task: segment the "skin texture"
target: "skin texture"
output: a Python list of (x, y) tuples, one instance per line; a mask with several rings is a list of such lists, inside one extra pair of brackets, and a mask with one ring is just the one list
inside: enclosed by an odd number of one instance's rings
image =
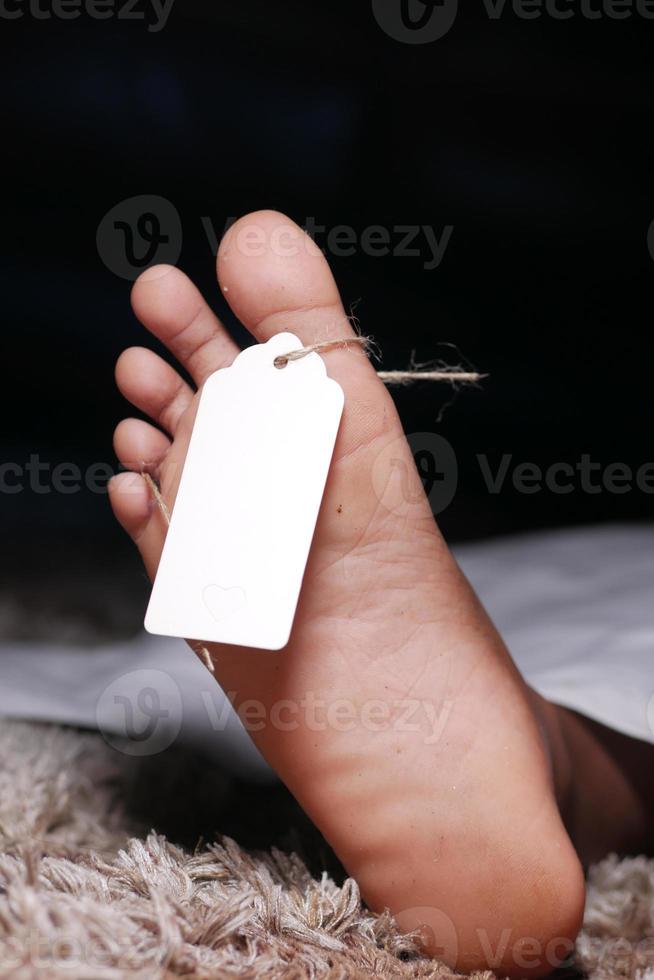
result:
[[(290, 643), (280, 654), (211, 645), (217, 680), (246, 713), (255, 700), (266, 720), (251, 732), (256, 744), (333, 846), (372, 909), (390, 908), (406, 931), (420, 927), (426, 949), (464, 970), (489, 967), (509, 976), (544, 976), (567, 954), (581, 923), (584, 894), (582, 869), (559, 812), (570, 781), (566, 746), (555, 714), (525, 687), (501, 640), (449, 552), (434, 521), (392, 401), (364, 353), (354, 348), (323, 354), (328, 372), (345, 390), (345, 407)], [(217, 260), (219, 283), (235, 314), (258, 342), (287, 329), (307, 344), (352, 334), (325, 258), (290, 220), (272, 211), (241, 218), (222, 242)], [(174, 370), (153, 353), (136, 347), (122, 354), (115, 374), (122, 393), (160, 428), (136, 419), (123, 420), (114, 434), (117, 456), (128, 469), (152, 472), (172, 509), (196, 408), (195, 394)], [(140, 321), (167, 346), (200, 387), (212, 372), (231, 363), (238, 351), (194, 286), (178, 269), (157, 267), (144, 273), (133, 287), (132, 305)], [(155, 575), (166, 529), (142, 477), (121, 473), (109, 486), (114, 513), (139, 548), (150, 577)]]

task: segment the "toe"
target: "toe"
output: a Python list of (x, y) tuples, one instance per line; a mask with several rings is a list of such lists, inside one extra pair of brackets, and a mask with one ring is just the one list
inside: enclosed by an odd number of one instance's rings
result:
[(139, 472), (155, 472), (170, 448), (170, 440), (159, 430), (145, 421), (130, 418), (122, 421), (117, 427), (114, 434), (114, 449), (121, 464), (128, 470)]
[(144, 477), (138, 473), (127, 472), (118, 474), (109, 481), (109, 498), (115, 517), (137, 546), (148, 574), (152, 580), (155, 576), (165, 535), (166, 522), (157, 505)]
[(150, 494), (145, 480), (137, 473), (128, 472), (116, 474), (109, 482), (109, 497), (114, 514), (127, 533), (137, 542), (152, 514), (152, 504)]
[(184, 273), (172, 266), (160, 265), (146, 270), (134, 284), (131, 298), (134, 312), (146, 328), (162, 341), (188, 371), (198, 386), (202, 385), (208, 376), (219, 368), (231, 364), (238, 351), (238, 347), (230, 337), (197, 288)]
[(121, 393), (136, 407), (148, 415), (172, 435), (174, 435), (180, 419), (191, 403), (193, 396), (192, 390), (175, 370), (160, 357), (153, 352), (144, 348), (130, 348), (122, 353), (116, 365), (116, 382)]
[(312, 343), (332, 337), (352, 337), (353, 330), (344, 312), (338, 290), (326, 260), (311, 238), (289, 218), (275, 211), (261, 211), (241, 217), (227, 232), (221, 243), (217, 260), (219, 278), (226, 298), (237, 316), (261, 342), (281, 330), (301, 328), (304, 343)]
[[(304, 345), (354, 337), (355, 333), (345, 312), (336, 285), (324, 256), (309, 236), (286, 216), (274, 211), (261, 211), (239, 219), (225, 235), (218, 252), (217, 269), (222, 290), (233, 311), (259, 342), (265, 342), (274, 334), (284, 331), (295, 333)], [(365, 353), (356, 347), (329, 350), (324, 355), (328, 371), (343, 387), (346, 398), (345, 416), (339, 439), (341, 452), (347, 452), (379, 431), (381, 420), (394, 418), (392, 403)]]

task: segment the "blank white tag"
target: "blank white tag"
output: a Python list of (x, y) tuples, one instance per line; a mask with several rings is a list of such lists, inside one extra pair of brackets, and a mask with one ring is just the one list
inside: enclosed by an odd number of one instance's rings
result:
[(293, 334), (283, 333), (240, 353), (231, 367), (215, 372), (204, 384), (171, 521), (145, 620), (145, 627), (151, 633), (275, 650), (287, 645), (343, 408), (343, 392), (338, 383), (328, 377), (321, 357), (314, 353), (276, 369), (275, 357), (303, 347)]

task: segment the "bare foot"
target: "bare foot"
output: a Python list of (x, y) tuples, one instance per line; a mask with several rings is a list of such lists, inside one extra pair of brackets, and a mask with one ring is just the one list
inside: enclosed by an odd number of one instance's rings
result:
[[(345, 390), (345, 409), (290, 643), (278, 654), (234, 647), (210, 647), (219, 683), (257, 723), (250, 727), (256, 744), (330, 842), (373, 909), (389, 907), (405, 930), (423, 927), (426, 949), (464, 970), (489, 967), (510, 976), (545, 975), (567, 954), (580, 925), (584, 894), (582, 870), (560, 817), (557, 795), (566, 778), (558, 772), (558, 751), (547, 736), (555, 725), (546, 707), (526, 688), (501, 641), (450, 554), (433, 519), (391, 399), (364, 354), (352, 348), (323, 354), (328, 372)], [(325, 259), (289, 218), (263, 211), (240, 220), (228, 233), (218, 253), (218, 279), (234, 312), (260, 343), (279, 331), (292, 331), (306, 344), (352, 332)], [(150, 351), (134, 347), (120, 356), (116, 377), (122, 393), (167, 433), (131, 418), (118, 425), (114, 446), (123, 465), (139, 471), (146, 460), (172, 508), (194, 417), (197, 396), (171, 367)], [(169, 348), (200, 387), (212, 372), (231, 363), (238, 351), (193, 284), (177, 269), (159, 266), (144, 273), (133, 288), (133, 307), (141, 322)], [(117, 518), (136, 542), (151, 577), (155, 574), (166, 530), (143, 481), (134, 489), (134, 477), (124, 473), (111, 482), (111, 500)]]

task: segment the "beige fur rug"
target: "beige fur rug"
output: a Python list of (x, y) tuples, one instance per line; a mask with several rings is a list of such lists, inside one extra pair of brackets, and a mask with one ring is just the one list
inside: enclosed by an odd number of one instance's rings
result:
[[(247, 843), (262, 833), (267, 844), (277, 829), (302, 819), (278, 790), (261, 788), (258, 799), (201, 765), (202, 779), (188, 773), (188, 761), (159, 760), (159, 770), (110, 749), (99, 736), (46, 726), (0, 720), (0, 977), (15, 980), (121, 980), (125, 978), (254, 978), (300, 980), (307, 978), (451, 978), (450, 969), (420, 956), (411, 940), (401, 936), (388, 915), (375, 916), (364, 910), (353, 880), (334, 881), (327, 873), (312, 875), (300, 857), (274, 849), (257, 853), (216, 835), (193, 848), (179, 844), (189, 827), (210, 826), (214, 816)], [(654, 861), (608, 859), (592, 871), (585, 928), (578, 942), (576, 968), (591, 977), (654, 980)], [(324, 869), (331, 861), (313, 838), (313, 856)], [(176, 844), (162, 836), (162, 827), (175, 834)], [(149, 822), (158, 832), (142, 833)], [(292, 845), (304, 846), (301, 832)], [(282, 807), (282, 818), (277, 821), (273, 811)], [(573, 967), (562, 976), (578, 975)]]

